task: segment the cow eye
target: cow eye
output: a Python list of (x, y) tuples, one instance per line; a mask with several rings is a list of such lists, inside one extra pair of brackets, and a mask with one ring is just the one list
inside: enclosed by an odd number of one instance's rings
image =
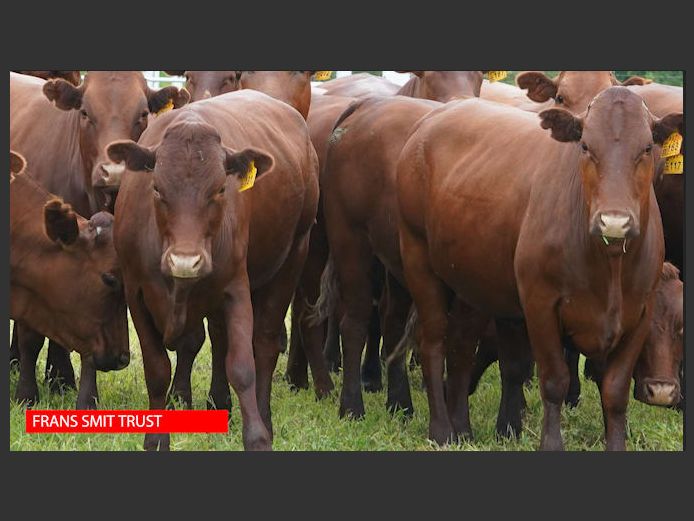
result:
[(225, 187), (224, 185), (219, 189), (218, 194), (221, 195), (225, 193)]
[(141, 117), (142, 119), (146, 119), (148, 117), (149, 113), (150, 112), (146, 110), (141, 113)]
[(650, 144), (645, 148), (644, 153), (647, 154), (651, 153), (653, 145), (651, 144)]
[(84, 120), (90, 120), (90, 118), (86, 110), (82, 109), (80, 110), (80, 114)]
[(564, 104), (565, 100), (564, 100), (563, 96), (559, 95), (557, 95), (555, 99), (555, 100), (557, 104)]
[(587, 145), (583, 142), (581, 143), (581, 147), (583, 151), (584, 152), (588, 152), (589, 149)]
[(104, 284), (110, 288), (116, 290), (114, 289), (118, 289), (119, 285), (119, 280), (113, 274), (109, 273), (102, 273), (101, 277)]
[(160, 199), (162, 198), (161, 194), (157, 186), (155, 185), (153, 185), (152, 190), (153, 188), (153, 193), (155, 198)]

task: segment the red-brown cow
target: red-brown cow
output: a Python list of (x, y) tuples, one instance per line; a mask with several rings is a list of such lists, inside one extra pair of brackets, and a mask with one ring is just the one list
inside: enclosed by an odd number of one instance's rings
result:
[[(46, 81), (21, 74), (10, 73), (10, 147), (23, 153), (31, 166), (29, 174), (50, 192), (60, 197), (79, 214), (88, 217), (103, 209), (113, 211), (113, 204), (124, 166), (110, 164), (104, 153), (105, 144), (115, 139), (137, 139), (145, 128), (150, 117), (170, 105), (176, 108), (187, 102), (188, 92), (169, 86), (158, 91), (149, 89), (141, 72), (95, 72), (87, 73), (83, 83), (77, 87), (62, 79)], [(50, 341), (46, 374), (52, 389), (59, 389), (63, 383), (74, 388), (74, 374), (65, 350)], [(18, 354), (18, 348), (11, 352), (11, 360)]]
[(401, 87), (394, 83), (384, 78), (367, 73), (359, 73), (348, 76), (327, 81), (320, 84), (320, 89), (326, 92), (324, 94), (360, 98), (372, 96), (389, 96), (394, 95), (399, 91)]
[(310, 80), (315, 71), (165, 71), (170, 74), (186, 76), (186, 88), (191, 94), (191, 101), (195, 101), (242, 89), (251, 89), (263, 92), (292, 106), (298, 110), (305, 119), (308, 115), (311, 101), (311, 85)]
[[(661, 222), (652, 186), (654, 171), (653, 143), (661, 143), (675, 130), (682, 132), (681, 112), (658, 119), (649, 112), (641, 98), (624, 87), (610, 87), (594, 100), (584, 116), (578, 117), (560, 108), (540, 112), (542, 128), (550, 129), (553, 140), (539, 126), (536, 115), (473, 99), (446, 105), (423, 120), (407, 142), (398, 161), (398, 197), (400, 209), (400, 244), (407, 283), (414, 298), (421, 325), (421, 353), (430, 407), (429, 436), (440, 443), (452, 438), (468, 411), (447, 409), (443, 394), (444, 342), (452, 293), (496, 320), (497, 332), (515, 320), (525, 319), (529, 341), (537, 365), (544, 410), (541, 449), (563, 449), (559, 413), (569, 385), (569, 373), (563, 354), (562, 342), (568, 342), (586, 356), (606, 361), (601, 390), (608, 450), (625, 449), (625, 420), (631, 376), (645, 340), (651, 318), (655, 286), (662, 268), (664, 249)], [(513, 350), (516, 356), (529, 357), (523, 341), (510, 346), (500, 334), (500, 350)], [(522, 397), (521, 378), (502, 393)], [(470, 363), (459, 367), (462, 382), (469, 377)], [(520, 426), (520, 416), (512, 421)]]
[(112, 214), (98, 213), (88, 220), (76, 214), (70, 205), (46, 191), (31, 177), (22, 172), (25, 162), (21, 156), (10, 151), (10, 316), (17, 326), (15, 332), (20, 338), (20, 373), (15, 399), (31, 404), (37, 403), (39, 396), (35, 373), (36, 359), (46, 336), (78, 352), (82, 360), (82, 375), (76, 408), (94, 408), (97, 395), (94, 369), (106, 371), (122, 369), (129, 364), (129, 346), (126, 307), (119, 268), (111, 234)]
[[(165, 408), (172, 369), (164, 347), (176, 349), (179, 357), (194, 357), (205, 339), (201, 320), (208, 317), (213, 354), (211, 400), (217, 407), (229, 404), (228, 380), (238, 395), (243, 421), (243, 440), (245, 449), (270, 449), (271, 443), (270, 392), (272, 375), (278, 357), (284, 318), (305, 260), (311, 226), (315, 220), (318, 200), (318, 162), (303, 118), (293, 108), (260, 92), (244, 90), (200, 101), (156, 120), (137, 143), (117, 142), (107, 148), (113, 161), (125, 160), (127, 169), (116, 205), (115, 244), (122, 261), (128, 303), (141, 345), (151, 409)], [(146, 434), (145, 449), (169, 449), (169, 434)], [(186, 391), (185, 403), (190, 406), (190, 374), (177, 376), (171, 394)], [(252, 188), (238, 193), (244, 181), (257, 172), (258, 181)]]

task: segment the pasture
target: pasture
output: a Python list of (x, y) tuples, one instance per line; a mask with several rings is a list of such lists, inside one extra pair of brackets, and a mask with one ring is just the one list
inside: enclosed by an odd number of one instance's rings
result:
[[(426, 394), (422, 389), (420, 367), (410, 373), (415, 414), (411, 420), (391, 416), (385, 409), (386, 392), (364, 393), (366, 416), (362, 421), (340, 420), (337, 413), (342, 375), (332, 376), (337, 388), (328, 399), (318, 402), (312, 389), (292, 393), (284, 379), (287, 355), (282, 353), (273, 379), (272, 406), (274, 429), (273, 449), (281, 451), (431, 451), (440, 450), (501, 451), (535, 451), (539, 445), (542, 417), (542, 407), (536, 378), (525, 392), (528, 403), (522, 436), (517, 440), (496, 439), (495, 424), (500, 396), (499, 370), (496, 363), (486, 372), (475, 394), (470, 398), (471, 418), (474, 440), (441, 447), (427, 440), (428, 412)], [(24, 409), (12, 400), (10, 407), (10, 451), (142, 451), (143, 434), (26, 434)], [(680, 451), (683, 447), (683, 415), (677, 411), (645, 405), (631, 398), (629, 403), (627, 449), (638, 451)], [(130, 322), (131, 363), (125, 370), (97, 374), (102, 409), (147, 409), (147, 396), (140, 348), (135, 330)], [(596, 385), (582, 379), (582, 399), (576, 410), (562, 409), (562, 431), (567, 451), (600, 451), (604, 450), (602, 416)], [(171, 449), (175, 451), (242, 451), (241, 428), (236, 396), (232, 393), (233, 404), (229, 432), (225, 434), (171, 434)], [(192, 379), (194, 408), (205, 409), (210, 377), (211, 356), (208, 338), (195, 362)], [(76, 391), (69, 391), (62, 395), (50, 395), (43, 381), (46, 349), (40, 355), (37, 370), (41, 399), (36, 409), (73, 409), (76, 401)], [(18, 372), (13, 370), (10, 379), (10, 396), (14, 395)], [(80, 368), (79, 356), (74, 352), (71, 357), (77, 377)], [(176, 353), (169, 353), (174, 371)]]

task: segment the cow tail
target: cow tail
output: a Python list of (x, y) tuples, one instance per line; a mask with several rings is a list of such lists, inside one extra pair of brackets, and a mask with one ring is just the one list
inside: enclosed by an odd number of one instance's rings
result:
[(307, 322), (310, 327), (315, 327), (327, 320), (330, 313), (337, 309), (337, 303), (339, 299), (339, 292), (332, 254), (330, 255), (321, 277), (320, 286), (320, 293), (318, 298), (314, 304), (307, 303), (307, 313), (306, 318)]
[(418, 323), (418, 316), (414, 302), (410, 308), (403, 334), (400, 340), (386, 360), (386, 366), (390, 365), (395, 360), (400, 357), (405, 355), (409, 350), (414, 348), (416, 341), (415, 334)]

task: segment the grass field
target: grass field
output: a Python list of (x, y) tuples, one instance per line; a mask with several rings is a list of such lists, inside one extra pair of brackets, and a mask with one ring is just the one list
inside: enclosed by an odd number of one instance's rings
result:
[[(485, 451), (517, 451), (536, 450), (539, 445), (542, 409), (536, 380), (526, 392), (528, 403), (523, 432), (518, 440), (498, 440), (494, 430), (500, 396), (499, 373), (496, 363), (487, 371), (470, 403), (474, 440), (440, 448), (427, 440), (428, 410), (426, 396), (421, 387), (421, 369), (410, 373), (415, 411), (414, 417), (406, 422), (402, 417), (389, 415), (385, 409), (385, 391), (365, 395), (366, 418), (360, 421), (340, 420), (337, 415), (341, 376), (333, 377), (337, 387), (332, 396), (320, 402), (316, 401), (313, 390), (291, 392), (284, 378), (287, 355), (281, 354), (274, 377), (272, 399), (275, 450), (375, 451), (462, 450)], [(24, 409), (11, 400), (10, 413), (10, 451), (121, 451), (142, 450), (143, 434), (25, 434)], [(644, 405), (632, 399), (629, 404), (627, 446), (629, 450), (679, 451), (683, 445), (683, 415), (676, 411)], [(140, 347), (134, 330), (131, 325), (131, 364), (123, 371), (97, 374), (102, 409), (146, 409), (148, 405)], [(603, 450), (603, 425), (598, 392), (593, 383), (582, 381), (582, 402), (573, 410), (563, 409), (562, 432), (567, 450)], [(234, 405), (228, 434), (171, 434), (171, 450), (242, 450), (237, 397), (232, 393)], [(203, 410), (210, 379), (211, 356), (208, 339), (195, 363), (192, 380), (194, 407)], [(70, 391), (62, 395), (50, 395), (40, 375), (39, 386), (41, 398), (37, 409), (72, 409), (76, 401), (76, 391)], [(10, 397), (14, 396), (18, 373), (13, 371), (10, 378)], [(37, 374), (44, 375), (45, 350), (41, 353)], [(79, 374), (79, 356), (72, 353), (74, 371)], [(171, 353), (172, 365), (175, 369), (175, 354)]]

